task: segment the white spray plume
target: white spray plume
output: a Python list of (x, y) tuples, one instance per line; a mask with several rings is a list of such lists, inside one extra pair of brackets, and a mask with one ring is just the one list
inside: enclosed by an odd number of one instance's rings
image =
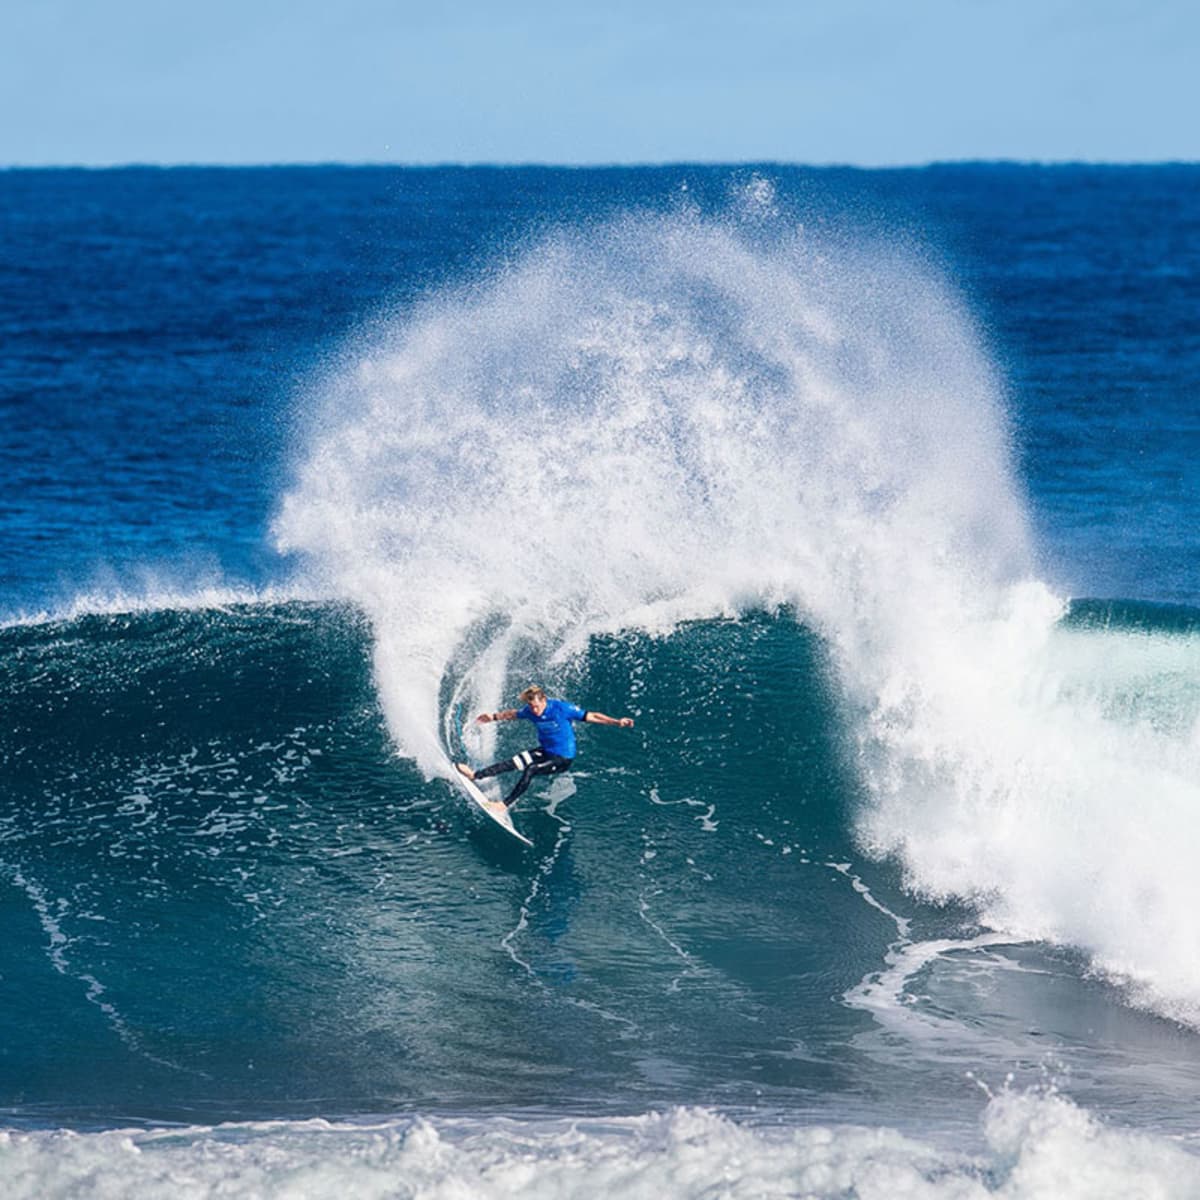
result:
[(439, 736), (441, 688), (470, 631), (494, 620), (463, 694), (480, 708), (500, 705), (518, 647), (535, 646), (544, 661), (581, 649), (590, 635), (632, 627), (668, 632), (679, 620), (788, 604), (826, 637), (851, 710), (859, 713), (865, 800), (858, 834), (871, 849), (900, 856), (917, 891), (974, 898), (998, 926), (1087, 947), (1101, 967), (1135, 980), (1150, 1002), (1186, 1019), (1200, 1018), (1200, 958), (1187, 914), (1200, 910), (1200, 874), (1185, 869), (1184, 839), (1200, 810), (1195, 738), (1115, 717), (1060, 686), (1061, 601), (1037, 582), (1000, 387), (968, 314), (938, 273), (909, 253), (789, 230), (760, 215), (712, 221), (692, 214), (631, 218), (551, 236), (488, 279), (417, 306), (387, 334), (359, 347), (356, 366), (329, 373), (322, 416), (275, 522), (279, 548), (303, 553), (336, 592), (359, 603), (374, 622), (377, 685), (395, 742), (431, 776), (448, 770)]

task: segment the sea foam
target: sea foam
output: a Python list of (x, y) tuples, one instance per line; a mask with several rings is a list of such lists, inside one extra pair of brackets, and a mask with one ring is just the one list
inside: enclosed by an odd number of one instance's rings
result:
[(95, 1200), (132, 1195), (190, 1200), (235, 1194), (266, 1197), (455, 1198), (549, 1200), (618, 1195), (628, 1200), (701, 1197), (787, 1197), (938, 1200), (1102, 1200), (1142, 1196), (1191, 1198), (1200, 1190), (1200, 1162), (1170, 1140), (1102, 1125), (1059, 1095), (1001, 1093), (987, 1105), (974, 1154), (946, 1149), (883, 1127), (747, 1125), (706, 1109), (679, 1109), (640, 1117), (599, 1120), (411, 1119), (367, 1125), (308, 1122), (80, 1133), (0, 1133), (0, 1181), (11, 1200), (53, 1200), (86, 1194)]

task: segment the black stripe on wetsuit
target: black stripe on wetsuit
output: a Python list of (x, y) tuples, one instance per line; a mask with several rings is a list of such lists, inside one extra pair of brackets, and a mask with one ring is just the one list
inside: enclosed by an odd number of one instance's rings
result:
[(523, 773), (503, 802), (510, 808), (529, 786), (535, 776), (559, 774), (571, 768), (574, 759), (550, 754), (539, 746), (532, 750), (524, 751), (512, 757), (475, 772), (475, 780), (489, 778), (510, 771), (519, 770)]

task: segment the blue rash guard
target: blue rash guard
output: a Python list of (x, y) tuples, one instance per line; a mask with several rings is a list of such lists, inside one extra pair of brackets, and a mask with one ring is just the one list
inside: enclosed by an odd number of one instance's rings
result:
[(563, 758), (572, 759), (576, 756), (576, 739), (572, 722), (585, 720), (586, 711), (561, 699), (549, 699), (541, 716), (536, 716), (528, 704), (516, 712), (517, 719), (531, 721), (536, 727), (540, 747), (548, 754)]

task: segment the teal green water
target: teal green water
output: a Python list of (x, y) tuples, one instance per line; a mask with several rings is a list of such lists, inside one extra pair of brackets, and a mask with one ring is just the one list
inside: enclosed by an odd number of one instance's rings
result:
[[(0, 821), (0, 868), (15, 900), (3, 912), (10, 1004), (0, 1089), (14, 1119), (185, 1119), (406, 1111), (634, 1112), (672, 1103), (869, 1113), (890, 1105), (914, 1071), (927, 1083), (919, 1107), (933, 1124), (984, 1100), (960, 1067), (1021, 1064), (1036, 1078), (1045, 1037), (1069, 1060), (1071, 1038), (1096, 1019), (1122, 1031), (1115, 1053), (1126, 1071), (1152, 1070), (1163, 1040), (1190, 1061), (1190, 1038), (1123, 1009), (1117, 994), (1083, 975), (1070, 953), (968, 944), (976, 929), (966, 910), (905, 897), (896, 866), (865, 857), (855, 838), (855, 813), (865, 804), (852, 728), (820, 641), (786, 613), (687, 624), (668, 637), (599, 638), (561, 673), (562, 690), (596, 708), (637, 713), (633, 733), (588, 726), (574, 773), (535, 790), (516, 812), (535, 848), (526, 850), (480, 822), (447, 780), (425, 780), (391, 748), (371, 677), (369, 629), (351, 609), (298, 603), (81, 618), (0, 631), (5, 785)], [(963, 943), (934, 969), (917, 972), (894, 999), (895, 1012), (948, 1023), (921, 1059), (899, 1051), (866, 1006), (847, 995), (880, 970), (889, 948), (942, 937)], [(1092, 621), (1086, 605), (1066, 625)], [(1140, 609), (1136, 628), (1159, 619)]]

